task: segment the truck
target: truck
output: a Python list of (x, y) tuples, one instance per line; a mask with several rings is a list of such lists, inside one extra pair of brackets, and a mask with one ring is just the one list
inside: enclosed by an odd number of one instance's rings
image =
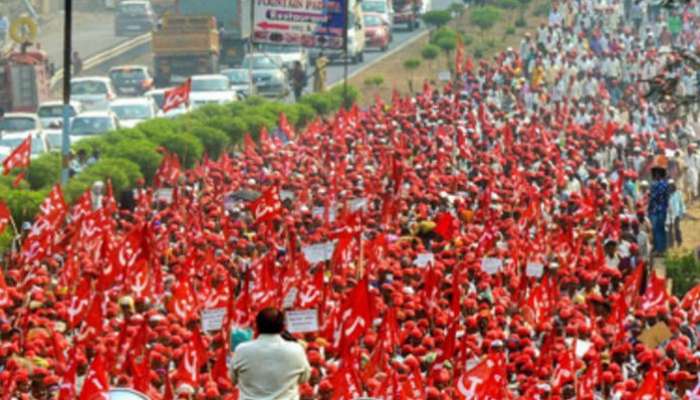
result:
[(240, 65), (248, 49), (252, 27), (251, 14), (252, 0), (177, 0), (176, 5), (176, 13), (182, 16), (204, 16), (215, 17), (220, 34), (221, 47), (220, 62), (223, 66), (232, 67)]
[(21, 50), (12, 50), (6, 55), (0, 54), (0, 108), (7, 112), (35, 112), (38, 105), (50, 99), (50, 84), (49, 61), (46, 53), (37, 49), (29, 49), (23, 45)]
[(152, 34), (152, 49), (154, 60), (154, 80), (157, 87), (164, 87), (169, 86), (176, 81), (183, 81), (194, 74), (210, 74), (219, 72), (220, 39), (215, 16), (188, 16), (170, 15), (164, 17), (161, 24), (161, 28)]
[(411, 31), (419, 27), (419, 20), (423, 7), (423, 2), (427, 2), (429, 0), (393, 0), (393, 7), (394, 11), (393, 20), (394, 25), (405, 24), (408, 30)]

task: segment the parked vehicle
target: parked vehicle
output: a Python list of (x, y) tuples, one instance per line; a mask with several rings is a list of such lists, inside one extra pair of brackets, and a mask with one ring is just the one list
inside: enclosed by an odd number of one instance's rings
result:
[[(32, 139), (31, 142), (31, 151), (30, 158), (34, 159), (41, 155), (50, 151), (50, 146), (45, 136), (42, 132), (38, 132), (31, 134)], [(1, 136), (0, 141), (0, 147), (10, 149), (10, 152), (22, 143), (27, 137), (27, 133), (8, 133)]]
[(88, 111), (76, 116), (71, 123), (69, 134), (71, 143), (75, 143), (86, 138), (106, 133), (113, 130), (120, 129), (120, 124), (115, 114), (109, 111)]
[(0, 121), (0, 136), (17, 133), (26, 135), (31, 134), (38, 134), (42, 131), (41, 123), (37, 115), (32, 113), (7, 113)]
[(152, 45), (155, 73), (155, 83), (158, 88), (185, 81), (188, 77), (198, 74), (213, 74), (219, 71), (220, 40), (215, 17), (200, 17), (168, 16), (163, 19), (162, 28), (152, 34)]
[(190, 108), (188, 105), (182, 104), (177, 108), (169, 110), (165, 113), (162, 112), (162, 108), (164, 101), (164, 94), (166, 90), (171, 88), (164, 88), (162, 89), (154, 89), (144, 94), (144, 96), (153, 100), (157, 108), (157, 116), (161, 116), (167, 118), (173, 118), (179, 115), (189, 112)]
[(142, 96), (146, 91), (151, 90), (154, 86), (154, 81), (151, 73), (148, 67), (144, 66), (121, 66), (111, 68), (109, 72), (109, 76), (113, 84), (118, 95), (123, 96)]
[(365, 33), (362, 9), (358, 0), (347, 0), (350, 1), (347, 26), (348, 26), (347, 35), (348, 39), (347, 48), (347, 55), (342, 47), (335, 48), (316, 48), (310, 49), (310, 56), (312, 60), (316, 60), (321, 52), (332, 61), (341, 61), (346, 59), (353, 64), (364, 62), (365, 38)]
[[(36, 111), (41, 123), (41, 126), (45, 129), (52, 127), (58, 127), (62, 126), (63, 120), (63, 111), (64, 105), (62, 101), (49, 101), (41, 104)], [(70, 119), (71, 119), (84, 110), (81, 103), (77, 101), (71, 101), (69, 105), (70, 111)]]
[(193, 76), (191, 81), (190, 104), (193, 109), (206, 104), (222, 104), (237, 100), (236, 93), (231, 87), (230, 83), (227, 77), (223, 75), (218, 74), (216, 75), (199, 75)]
[(119, 3), (117, 7), (115, 18), (115, 36), (125, 36), (141, 34), (154, 30), (157, 24), (157, 18), (156, 14), (152, 8), (150, 1), (146, 0), (127, 0)]
[(235, 91), (239, 98), (252, 96), (251, 90), (252, 86), (252, 77), (250, 71), (246, 69), (240, 68), (235, 68), (233, 69), (226, 69), (221, 71), (221, 74), (226, 76), (229, 80), (230, 85), (231, 89)]
[(364, 14), (364, 20), (366, 36), (366, 46), (371, 47), (378, 48), (382, 51), (386, 51), (392, 39), (391, 29), (388, 23), (378, 14)]
[(84, 77), (80, 78), (75, 78), (71, 80), (71, 98), (80, 102), (85, 110), (107, 110), (111, 101), (116, 98), (115, 90), (110, 79), (106, 77)]
[(259, 44), (257, 50), (264, 54), (278, 56), (281, 60), (284, 67), (289, 70), (293, 68), (296, 61), (300, 62), (303, 70), (306, 71), (309, 63), (309, 58), (306, 49), (301, 46), (293, 45), (265, 44)]
[(40, 50), (25, 49), (25, 51), (15, 51), (4, 57), (0, 57), (0, 107), (6, 111), (23, 112), (34, 112), (40, 103), (50, 100), (50, 86), (49, 61), (46, 53)]
[(419, 27), (419, 21), (420, 17), (425, 11), (429, 0), (393, 0), (394, 13), (393, 24), (404, 24), (410, 32)]
[(252, 0), (177, 0), (177, 10), (180, 15), (187, 17), (197, 16), (202, 17), (214, 17), (216, 21), (216, 28), (220, 35), (220, 47), (219, 61), (222, 66), (232, 67), (241, 63), (247, 51), (252, 28), (250, 15)]
[(376, 14), (384, 21), (390, 26), (393, 22), (394, 13), (391, 0), (362, 0), (361, 7), (364, 15), (371, 14), (369, 13)]
[(286, 70), (283, 67), (283, 63), (281, 57), (265, 54), (247, 55), (242, 64), (242, 68), (252, 70), (252, 77), (256, 94), (267, 97), (281, 98), (289, 94), (290, 89)]
[(149, 119), (155, 118), (157, 114), (157, 109), (155, 103), (152, 99), (145, 97), (138, 98), (125, 98), (114, 100), (110, 106), (110, 111), (114, 113), (117, 117), (121, 127), (128, 128), (133, 128), (139, 123)]

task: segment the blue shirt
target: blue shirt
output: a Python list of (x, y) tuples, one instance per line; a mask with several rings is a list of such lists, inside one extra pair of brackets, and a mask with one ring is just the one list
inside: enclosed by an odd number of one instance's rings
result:
[(668, 183), (666, 179), (653, 182), (650, 189), (650, 194), (648, 206), (648, 215), (658, 217), (665, 218), (669, 203), (670, 192)]

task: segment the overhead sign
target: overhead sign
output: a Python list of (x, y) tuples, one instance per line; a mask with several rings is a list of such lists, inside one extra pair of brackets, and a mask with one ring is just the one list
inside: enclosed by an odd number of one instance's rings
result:
[(287, 45), (302, 45), (306, 47), (341, 48), (346, 15), (346, 0), (254, 0), (253, 40), (257, 43), (267, 43)]

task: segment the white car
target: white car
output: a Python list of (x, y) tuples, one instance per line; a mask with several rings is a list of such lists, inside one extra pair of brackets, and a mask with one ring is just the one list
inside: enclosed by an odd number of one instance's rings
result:
[[(50, 101), (41, 103), (37, 110), (37, 113), (40, 120), (41, 124), (44, 129), (52, 127), (56, 128), (62, 126), (63, 120), (63, 109), (64, 105), (62, 101)], [(69, 121), (78, 114), (83, 111), (81, 103), (77, 101), (72, 101), (69, 103), (70, 115)]]
[[(32, 160), (40, 155), (50, 151), (50, 147), (43, 133), (39, 132), (31, 135), (32, 139), (31, 146), (31, 156)], [(0, 147), (7, 147), (12, 151), (22, 143), (27, 137), (27, 133), (10, 133), (8, 134), (4, 134), (0, 140)]]
[(110, 79), (105, 77), (83, 77), (71, 79), (71, 98), (82, 103), (85, 110), (92, 111), (106, 111), (109, 107), (110, 102), (116, 98), (115, 90)]
[(229, 80), (225, 75), (215, 74), (210, 75), (198, 75), (192, 76), (191, 81), (190, 104), (193, 109), (206, 104), (223, 104), (228, 102), (237, 101), (236, 91), (231, 89)]
[(40, 133), (42, 129), (40, 120), (36, 114), (28, 113), (7, 113), (0, 121), (0, 135), (4, 136), (6, 134), (10, 133), (35, 134)]
[(164, 92), (171, 88), (164, 88), (162, 89), (154, 89), (149, 91), (145, 93), (144, 97), (151, 99), (155, 103), (157, 110), (157, 116), (162, 117), (169, 118), (173, 118), (186, 113), (190, 111), (190, 107), (185, 104), (180, 104), (177, 108), (169, 110), (163, 114), (162, 108), (164, 100)]
[(363, 13), (371, 13), (378, 14), (387, 25), (391, 26), (393, 22), (393, 15), (394, 13), (390, 3), (386, 0), (365, 0), (361, 2), (361, 6)]
[(309, 62), (309, 57), (305, 48), (301, 46), (297, 45), (264, 44), (260, 44), (258, 47), (259, 53), (277, 56), (282, 62), (281, 66), (291, 71), (293, 68), (296, 61), (300, 62), (302, 69), (306, 72)]
[(75, 143), (85, 138), (92, 137), (112, 131), (120, 128), (120, 124), (115, 114), (110, 111), (89, 111), (78, 115), (72, 120), (69, 134), (71, 143)]
[(147, 97), (143, 97), (139, 98), (125, 98), (114, 100), (110, 106), (110, 111), (116, 115), (119, 121), (121, 127), (129, 128), (133, 128), (139, 123), (156, 117), (157, 113), (155, 102), (151, 99)]

